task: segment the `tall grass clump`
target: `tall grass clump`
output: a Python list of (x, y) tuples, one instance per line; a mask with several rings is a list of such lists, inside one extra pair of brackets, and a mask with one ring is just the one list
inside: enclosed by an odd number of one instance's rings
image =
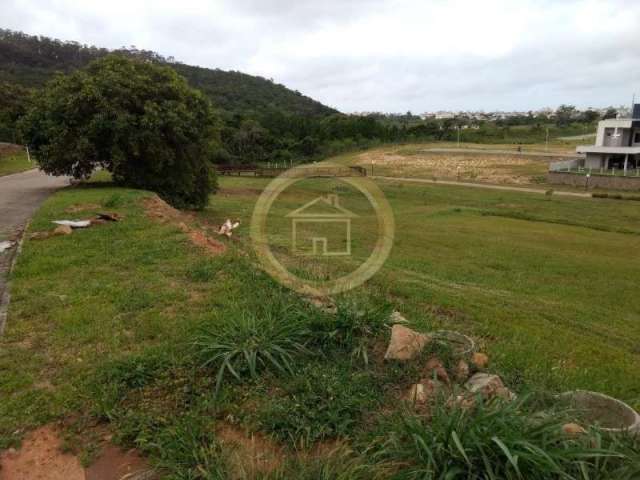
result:
[(309, 335), (306, 318), (303, 312), (292, 307), (258, 313), (251, 311), (242, 311), (204, 329), (193, 343), (197, 356), (202, 359), (202, 367), (212, 367), (217, 370), (216, 377), (216, 393), (218, 393), (226, 375), (230, 375), (240, 382), (248, 378), (255, 379), (262, 371), (270, 371), (284, 374), (293, 372), (292, 363), (297, 355), (310, 353), (306, 346)]
[(348, 300), (338, 303), (336, 314), (322, 318), (312, 324), (314, 343), (319, 347), (324, 349), (331, 348), (336, 348), (348, 351), (353, 359), (366, 365), (369, 363), (369, 352), (375, 340), (383, 334), (391, 325), (390, 317), (391, 309), (390, 305), (374, 306), (364, 302), (360, 303), (353, 300)]
[(638, 444), (631, 438), (605, 436), (594, 430), (579, 436), (570, 437), (563, 433), (562, 426), (566, 420), (564, 415), (557, 413), (531, 415), (526, 398), (513, 402), (480, 402), (472, 410), (441, 403), (435, 406), (430, 420), (407, 413), (400, 418), (381, 454), (400, 467), (396, 478), (433, 480), (456, 479), (480, 480), (595, 479), (625, 479), (640, 478), (640, 463), (638, 455)]

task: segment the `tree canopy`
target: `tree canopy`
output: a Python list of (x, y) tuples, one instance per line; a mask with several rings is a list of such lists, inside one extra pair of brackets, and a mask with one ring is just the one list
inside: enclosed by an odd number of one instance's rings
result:
[(209, 100), (202, 93), (189, 87), (184, 79), (169, 67), (116, 55), (110, 55), (93, 62), (85, 68), (66, 75), (58, 75), (33, 97), (31, 106), (20, 122), (23, 137), (37, 158), (42, 169), (50, 174), (71, 175), (77, 178), (88, 177), (98, 166), (112, 172), (115, 181), (125, 185), (152, 190), (177, 207), (202, 208), (207, 204), (209, 194), (215, 190), (215, 175), (211, 159), (219, 145), (218, 123)]

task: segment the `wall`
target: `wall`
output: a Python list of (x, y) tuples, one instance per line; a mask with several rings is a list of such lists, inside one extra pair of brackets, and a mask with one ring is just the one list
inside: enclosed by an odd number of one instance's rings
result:
[[(640, 191), (640, 177), (627, 177), (599, 175), (592, 175), (588, 180), (589, 188), (598, 188), (620, 190)], [(584, 188), (587, 180), (586, 175), (562, 172), (549, 172), (547, 177), (549, 184), (566, 185), (576, 186)]]

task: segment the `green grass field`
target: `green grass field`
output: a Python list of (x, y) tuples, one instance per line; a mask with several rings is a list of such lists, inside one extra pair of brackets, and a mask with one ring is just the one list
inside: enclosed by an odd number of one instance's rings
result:
[(22, 152), (18, 153), (0, 153), (0, 176), (2, 176), (20, 172), (31, 169), (36, 167), (31, 163), (29, 163), (26, 152)]
[[(174, 223), (161, 224), (146, 216), (141, 202), (149, 193), (117, 188), (105, 182), (65, 189), (49, 199), (33, 220), (30, 231), (50, 229), (50, 220), (71, 215), (82, 218), (103, 210), (122, 213), (124, 220), (45, 240), (27, 240), (12, 279), (13, 298), (8, 324), (0, 345), (0, 448), (15, 445), (27, 430), (51, 421), (63, 421), (69, 447), (89, 463), (99, 447), (105, 424), (114, 434), (115, 443), (137, 447), (171, 478), (386, 478), (385, 469), (413, 463), (392, 449), (382, 449), (390, 463), (380, 467), (367, 452), (398, 429), (399, 397), (416, 378), (420, 365), (385, 365), (378, 357), (388, 338), (384, 320), (392, 308), (400, 310), (417, 330), (450, 329), (473, 335), (491, 358), (491, 369), (518, 393), (586, 388), (612, 394), (640, 409), (640, 300), (635, 282), (640, 266), (640, 212), (635, 202), (546, 196), (437, 185), (379, 182), (395, 213), (396, 232), (393, 250), (384, 267), (364, 287), (336, 297), (340, 313), (335, 317), (319, 311), (260, 271), (250, 249), (249, 224), (254, 204), (268, 179), (220, 178), (221, 189), (207, 209), (194, 215), (191, 222), (210, 234), (228, 217), (242, 222), (224, 255), (210, 256), (190, 243), (185, 233)], [(356, 192), (322, 180), (312, 180), (306, 188), (283, 196), (274, 207), (272, 233), (282, 259), (286, 263), (286, 214), (319, 192), (334, 191), (360, 214), (354, 256), (333, 262), (330, 273), (345, 270), (367, 255), (377, 226)], [(262, 441), (285, 451), (269, 475), (237, 472), (243, 458), (230, 459), (223, 439), (229, 430), (254, 433)], [(238, 370), (238, 380), (227, 370), (216, 396), (217, 369), (207, 365), (198, 343), (226, 351), (221, 345), (252, 345), (255, 340), (277, 348), (262, 358), (254, 375), (248, 365)], [(280, 346), (291, 353), (290, 368), (278, 369), (289, 359), (279, 356)], [(303, 351), (294, 353), (296, 339), (307, 339)], [(406, 454), (411, 451), (399, 435), (397, 448)], [(362, 348), (369, 353), (370, 363), (362, 362)]]

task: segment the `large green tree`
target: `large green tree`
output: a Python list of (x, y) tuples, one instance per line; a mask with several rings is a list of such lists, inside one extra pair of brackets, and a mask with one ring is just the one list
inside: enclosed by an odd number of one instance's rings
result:
[(211, 159), (219, 143), (217, 122), (209, 101), (198, 91), (191, 88), (172, 68), (111, 54), (90, 64), (84, 69), (54, 78), (34, 98), (29, 110), (21, 122), (23, 137), (37, 158), (42, 169), (48, 173), (86, 178), (99, 166), (111, 172), (115, 181), (125, 185), (152, 190), (175, 206), (186, 208), (203, 208), (215, 187), (215, 175)]

